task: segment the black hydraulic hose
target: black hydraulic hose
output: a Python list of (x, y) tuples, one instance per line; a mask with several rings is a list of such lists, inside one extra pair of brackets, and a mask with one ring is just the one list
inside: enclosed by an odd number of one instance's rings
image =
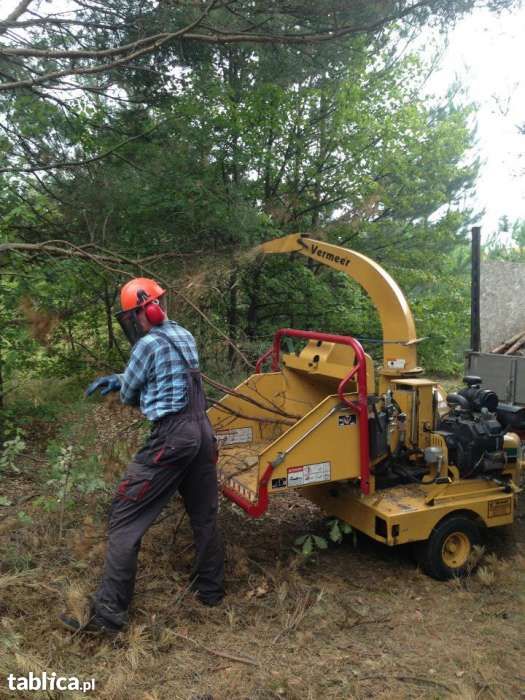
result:
[(380, 433), (384, 433), (386, 431), (381, 423), (378, 412), (377, 413), (377, 408), (374, 402), (372, 404), (372, 411), (374, 415), (374, 417)]

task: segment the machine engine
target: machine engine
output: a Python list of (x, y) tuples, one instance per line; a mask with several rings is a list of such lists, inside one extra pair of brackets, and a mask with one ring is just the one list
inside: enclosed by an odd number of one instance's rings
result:
[(498, 419), (496, 414), (499, 401), (494, 391), (481, 388), (481, 377), (467, 376), (463, 380), (467, 386), (456, 393), (447, 395), (447, 402), (451, 409), (449, 413), (439, 421), (436, 431), (444, 437), (448, 448), (449, 463), (455, 465), (459, 470), (462, 478), (486, 475), (493, 476), (495, 472), (502, 472), (506, 463), (504, 448), (504, 435), (507, 429)]

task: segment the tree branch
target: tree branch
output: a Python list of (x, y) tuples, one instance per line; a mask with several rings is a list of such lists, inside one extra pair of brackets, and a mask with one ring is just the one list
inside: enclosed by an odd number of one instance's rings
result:
[[(28, 87), (71, 75), (91, 75), (107, 71), (121, 66), (136, 58), (149, 53), (160, 47), (168, 41), (180, 38), (198, 26), (206, 17), (218, 0), (212, 0), (199, 17), (185, 27), (175, 32), (155, 35), (138, 41), (123, 47), (99, 52), (84, 52), (80, 51), (58, 52), (41, 51), (30, 49), (18, 49), (0, 48), (0, 55), (16, 55), (36, 57), (42, 57), (47, 59), (68, 57), (74, 59), (85, 57), (103, 57), (107, 55), (115, 55), (146, 43), (151, 42), (143, 48), (132, 51), (123, 58), (108, 64), (101, 64), (90, 67), (57, 71), (51, 72), (33, 79), (9, 82), (0, 84), (0, 91), (10, 90), (21, 87)], [(87, 53), (88, 56), (81, 55)]]
[(6, 47), (0, 48), (0, 56), (14, 55), (34, 58), (55, 59), (69, 58), (74, 61), (82, 58), (97, 59), (116, 56), (126, 53), (123, 57), (109, 63), (104, 63), (89, 67), (77, 68), (72, 67), (47, 73), (37, 78), (0, 83), (0, 91), (4, 91), (27, 87), (52, 81), (71, 75), (93, 75), (116, 69), (124, 66), (134, 59), (151, 53), (167, 43), (177, 40), (214, 44), (228, 44), (239, 43), (305, 45), (333, 41), (354, 34), (375, 32), (391, 22), (405, 18), (419, 9), (431, 4), (433, 0), (421, 0), (410, 5), (394, 14), (384, 16), (374, 22), (357, 25), (352, 24), (339, 27), (333, 27), (322, 32), (311, 33), (279, 34), (267, 34), (248, 32), (232, 33), (216, 27), (210, 27), (208, 33), (192, 33), (192, 30), (202, 24), (216, 4), (218, 0), (212, 0), (204, 11), (195, 21), (175, 32), (166, 32), (155, 34), (132, 43), (111, 49), (97, 50), (43, 50), (39, 49)]
[[(89, 252), (86, 248), (91, 247), (95, 249), (100, 249), (95, 245), (77, 246), (65, 240), (56, 239), (43, 242), (44, 243), (19, 243), (13, 242), (0, 244), (0, 257), (4, 254), (15, 252), (22, 252), (34, 254), (45, 253), (68, 257), (77, 257), (86, 260), (90, 260), (99, 263), (104, 263), (129, 264), (137, 266), (141, 266), (144, 261), (150, 262), (159, 256), (148, 256), (144, 258), (139, 258), (135, 260), (114, 254), (109, 254)], [(185, 255), (177, 252), (165, 252), (162, 257), (180, 257)]]
[(33, 0), (21, 0), (15, 8), (8, 16), (5, 21), (0, 22), (0, 34), (5, 33), (8, 29), (10, 24), (15, 23), (18, 18), (23, 14), (24, 14)]
[(112, 154), (123, 146), (148, 135), (160, 127), (157, 125), (141, 134), (137, 135), (120, 142), (110, 149), (96, 156), (81, 160), (67, 161), (63, 161), (47, 165), (42, 165), (38, 164), (33, 166), (21, 168), (11, 167), (0, 168), (0, 173), (8, 172), (17, 173), (32, 173), (57, 169), (64, 169), (82, 166), (99, 161)]
[[(111, 272), (128, 276), (133, 276), (127, 271), (113, 266), (118, 265), (132, 266), (139, 269), (148, 275), (155, 278), (168, 289), (178, 296), (187, 304), (234, 350), (248, 367), (254, 366), (246, 356), (226, 334), (193, 302), (178, 289), (142, 263), (149, 258), (133, 259), (115, 254), (110, 254), (103, 252), (91, 253), (84, 247), (77, 246), (65, 240), (52, 240), (41, 243), (6, 243), (0, 244), (0, 261), (2, 256), (11, 253), (22, 253), (55, 255), (69, 257), (74, 257), (99, 264)], [(178, 256), (180, 253), (165, 253), (163, 257)], [(105, 251), (98, 246), (92, 246), (98, 251)]]

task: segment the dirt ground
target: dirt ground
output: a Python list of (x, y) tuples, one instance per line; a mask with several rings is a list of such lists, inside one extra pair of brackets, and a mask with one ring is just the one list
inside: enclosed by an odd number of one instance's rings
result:
[[(14, 504), (0, 509), (0, 697), (33, 698), (67, 698), (90, 697), (120, 700), (301, 700), (421, 698), (505, 699), (525, 697), (525, 673), (522, 660), (525, 592), (525, 524), (523, 510), (514, 526), (491, 533), (480, 568), (462, 581), (439, 583), (419, 572), (406, 548), (390, 549), (363, 538), (354, 546), (353, 537), (306, 560), (294, 551), (294, 539), (308, 532), (324, 534), (322, 513), (295, 494), (275, 498), (266, 517), (252, 521), (230, 502), (222, 502), (220, 518), (227, 547), (227, 598), (219, 608), (204, 608), (186, 590), (192, 555), (190, 531), (180, 502), (176, 499), (144, 539), (131, 627), (113, 640), (71, 634), (60, 627), (56, 617), (66, 606), (73, 612), (84, 611), (85, 596), (94, 589), (102, 567), (108, 496), (86, 496), (64, 514), (61, 533), (59, 512), (48, 513), (34, 501), (36, 481), (23, 469), (20, 475), (4, 479), (2, 491)], [(10, 672), (18, 676), (45, 670), (86, 680), (95, 678), (96, 688), (91, 694), (9, 691), (6, 678)], [(106, 455), (129, 416), (99, 405), (93, 417), (97, 429), (94, 450)], [(106, 459), (106, 476), (111, 482), (121, 465), (119, 460)], [(33, 472), (44, 465), (44, 456), (28, 455)], [(16, 516), (22, 507), (28, 518)], [(103, 432), (111, 424), (114, 434)]]

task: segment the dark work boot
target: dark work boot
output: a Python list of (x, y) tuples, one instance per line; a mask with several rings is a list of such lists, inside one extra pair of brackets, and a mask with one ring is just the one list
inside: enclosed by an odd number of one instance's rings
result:
[(91, 615), (87, 622), (83, 624), (76, 618), (74, 616), (67, 613), (60, 613), (59, 619), (63, 626), (73, 633), (86, 633), (96, 635), (101, 635), (116, 636), (122, 629), (122, 627), (116, 627), (111, 625), (106, 621), (96, 615)]
[(223, 601), (223, 598), (215, 599), (216, 600), (210, 599), (206, 599), (202, 598), (199, 596), (197, 596), (197, 600), (203, 605), (207, 607), (216, 607), (221, 605)]
[(195, 591), (194, 595), (195, 599), (203, 605), (209, 607), (216, 607), (220, 605), (223, 601), (224, 597), (223, 595), (219, 596), (209, 597), (211, 596), (203, 596), (199, 591)]

